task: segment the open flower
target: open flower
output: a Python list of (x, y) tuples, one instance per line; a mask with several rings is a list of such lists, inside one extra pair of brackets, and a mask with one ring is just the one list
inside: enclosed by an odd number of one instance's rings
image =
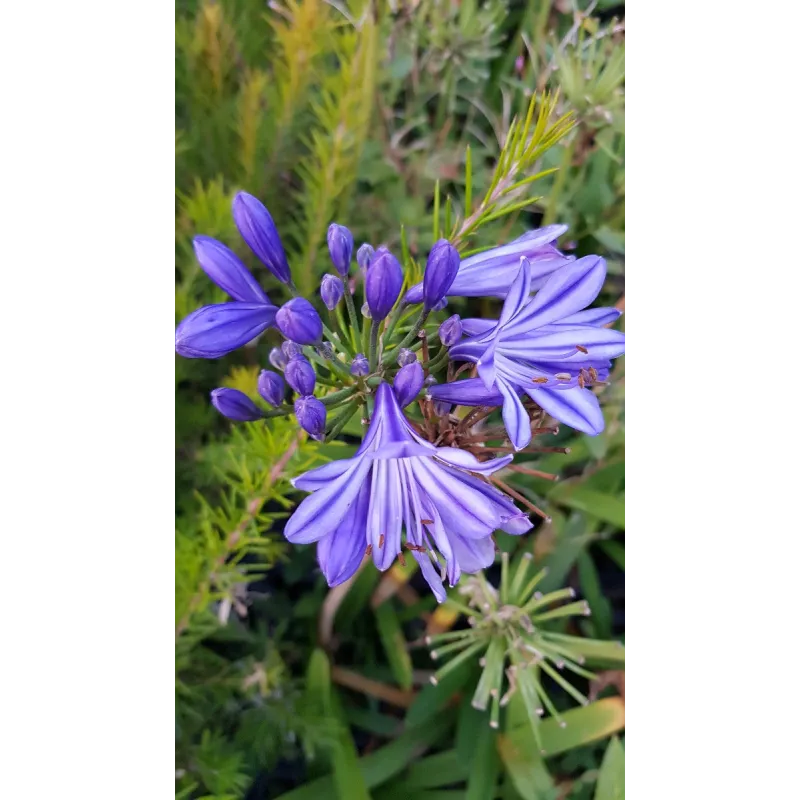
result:
[[(567, 225), (550, 225), (543, 228), (529, 231), (510, 243), (474, 255), (461, 261), (456, 277), (446, 292), (447, 296), (483, 297), (505, 297), (518, 272), (520, 258), (524, 256), (532, 263), (531, 291), (535, 291), (541, 287), (551, 273), (575, 259), (562, 254), (553, 244), (567, 229)], [(424, 285), (420, 282), (407, 292), (404, 299), (406, 303), (419, 303), (423, 301)]]
[(533, 270), (528, 260), (523, 257), (515, 280), (506, 298), (499, 321), (472, 319), (463, 321), (463, 331), (472, 338), (461, 341), (450, 350), (451, 359), (477, 363), (479, 377), (431, 387), (430, 392), (435, 399), (468, 405), (503, 405), (503, 423), (516, 450), (527, 446), (531, 438), (530, 419), (519, 397), (520, 392), (525, 393), (554, 418), (584, 433), (596, 435), (604, 429), (604, 421), (597, 398), (588, 386), (607, 379), (611, 359), (624, 353), (624, 333), (602, 327), (618, 318), (620, 312), (610, 308), (584, 310), (597, 296), (605, 280), (606, 266), (604, 259), (588, 255), (555, 272), (533, 299), (529, 299)]
[[(480, 463), (472, 454), (453, 448), (433, 446), (418, 435), (403, 416), (391, 386), (382, 382), (377, 389), (373, 419), (355, 457), (328, 463), (293, 480), (293, 486), (314, 493), (303, 500), (285, 526), (285, 536), (292, 543), (318, 542), (318, 560), (330, 587), (342, 583), (354, 574), (366, 553), (380, 570), (388, 569), (405, 545), (419, 564), (423, 574), (440, 603), (445, 599), (444, 578), (453, 586), (462, 572), (475, 573), (494, 561), (493, 531), (500, 529), (512, 534), (523, 534), (533, 526), (505, 495), (478, 476), (492, 474), (512, 461), (512, 455)], [(437, 552), (446, 563), (440, 564)]]

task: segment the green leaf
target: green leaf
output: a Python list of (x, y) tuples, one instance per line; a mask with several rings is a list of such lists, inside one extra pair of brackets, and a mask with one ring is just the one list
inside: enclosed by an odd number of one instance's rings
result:
[(497, 744), (498, 734), (486, 722), (479, 732), (473, 757), (470, 763), (465, 800), (485, 800), (494, 796), (500, 769), (500, 761), (497, 750)]
[[(422, 725), (437, 717), (453, 698), (456, 693), (460, 692), (472, 676), (477, 665), (476, 660), (470, 660), (460, 665), (443, 677), (436, 686), (429, 684), (422, 688), (406, 714), (406, 724), (412, 726)], [(463, 702), (469, 702), (466, 698)]]
[(555, 786), (540, 751), (531, 733), (529, 740), (522, 747), (509, 736), (498, 736), (498, 750), (504, 766), (518, 794), (525, 800), (550, 800), (556, 796)]
[(556, 542), (554, 550), (547, 555), (543, 562), (548, 571), (538, 588), (545, 594), (563, 587), (578, 555), (595, 539), (595, 530), (597, 526), (595, 520), (587, 520), (586, 516), (578, 513), (572, 513), (565, 523), (563, 515), (553, 513), (552, 518), (552, 524), (556, 532)]
[(599, 547), (604, 550), (607, 555), (624, 571), (625, 569), (625, 550), (624, 546), (621, 542), (614, 540), (605, 540), (600, 542), (599, 543)]
[(407, 778), (403, 782), (403, 786), (408, 789), (435, 788), (457, 783), (466, 779), (469, 767), (468, 762), (461, 761), (456, 750), (449, 750), (421, 759), (410, 767)]
[(581, 484), (566, 480), (563, 484), (556, 484), (548, 494), (548, 499), (559, 504), (585, 513), (623, 529), (625, 525), (625, 507), (624, 502), (616, 497), (587, 488)]
[(390, 665), (394, 678), (401, 687), (408, 690), (412, 688), (412, 664), (405, 639), (393, 604), (390, 600), (381, 604), (374, 609), (377, 625), (382, 644)]
[(598, 777), (594, 800), (624, 800), (625, 793), (624, 750), (619, 738), (615, 736), (610, 740), (603, 759)]
[(603, 593), (596, 567), (590, 553), (585, 551), (578, 556), (577, 563), (579, 580), (583, 594), (591, 609), (591, 617), (588, 621), (592, 634), (598, 638), (605, 639), (611, 637), (612, 619), (612, 609), (610, 603)]

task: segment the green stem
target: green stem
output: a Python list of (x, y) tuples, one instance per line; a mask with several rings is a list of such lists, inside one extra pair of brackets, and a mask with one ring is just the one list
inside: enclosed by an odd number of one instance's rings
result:
[(390, 318), (389, 324), (384, 337), (384, 342), (390, 342), (395, 328), (406, 306), (402, 301), (392, 314)]
[(345, 301), (352, 328), (355, 335), (355, 342), (358, 342), (360, 335), (360, 329), (353, 298), (348, 285), (345, 283)]
[[(345, 337), (336, 315), (333, 311), (328, 310), (328, 316), (330, 321), (333, 334), (328, 336), (332, 344), (337, 345), (351, 358), (353, 353), (349, 339)], [(327, 328), (323, 329), (327, 332)]]
[(331, 427), (326, 438), (334, 438), (339, 434), (361, 404), (361, 399), (357, 398), (344, 408), (331, 422)]
[(449, 348), (442, 348), (438, 354), (430, 361), (426, 364), (422, 366), (426, 368), (431, 372), (435, 372), (442, 368), (448, 361)]
[(377, 344), (380, 321), (373, 319), (371, 325), (369, 343), (369, 362), (371, 371), (375, 371), (377, 364)]
[(271, 411), (263, 412), (263, 418), (266, 419), (279, 417), (288, 415), (293, 413), (293, 406), (281, 406)]
[(334, 406), (350, 397), (358, 390), (358, 386), (351, 386), (336, 392), (326, 395), (323, 397), (319, 398), (321, 403), (326, 406)]
[(423, 308), (419, 316), (409, 332), (403, 340), (389, 353), (383, 358), (382, 366), (387, 366), (391, 361), (394, 356), (401, 349), (409, 346), (413, 341), (425, 323), (430, 313), (430, 309)]

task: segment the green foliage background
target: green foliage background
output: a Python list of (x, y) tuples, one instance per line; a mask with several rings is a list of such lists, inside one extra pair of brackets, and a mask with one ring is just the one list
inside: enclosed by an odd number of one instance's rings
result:
[[(504, 242), (541, 223), (566, 222), (571, 228), (560, 244), (576, 254), (599, 253), (608, 259), (609, 277), (601, 302), (624, 304), (624, 5), (603, 1), (577, 10), (571, 2), (443, 0), (344, 1), (178, 0), (176, 12), (176, 322), (200, 305), (225, 299), (192, 259), (191, 238), (199, 232), (217, 237), (233, 248), (261, 279), (269, 277), (238, 239), (229, 211), (233, 195), (241, 188), (261, 198), (276, 219), (298, 287), (309, 295), (329, 268), (324, 235), (331, 220), (347, 224), (357, 239), (401, 251), (401, 227), (411, 257), (421, 261), (434, 239), (432, 219), (436, 181), (455, 214), (464, 212), (465, 153), (469, 147), (475, 193), (485, 192), (513, 117), (524, 112), (532, 94), (559, 90), (558, 113), (573, 112), (577, 125), (565, 139), (543, 155), (535, 170), (559, 168), (518, 199), (542, 198), (480, 229), (477, 247)], [(435, 665), (420, 641), (425, 632), (460, 623), (425, 592), (416, 593), (412, 570), (362, 571), (346, 596), (330, 595), (315, 565), (313, 547), (288, 548), (279, 530), (299, 497), (287, 480), (325, 458), (348, 455), (350, 444), (310, 444), (287, 419), (233, 427), (209, 407), (208, 393), (224, 384), (252, 393), (274, 339), (269, 336), (221, 361), (176, 360), (176, 793), (183, 798), (358, 798), (432, 800), (451, 798), (607, 798), (623, 796), (624, 673), (614, 660), (591, 687), (593, 703), (581, 709), (556, 692), (552, 695), (571, 723), (564, 729), (541, 722), (545, 758), (512, 701), (495, 731), (468, 700), (480, 669), (469, 664), (436, 688), (426, 683)], [(557, 442), (571, 453), (545, 455), (527, 466), (561, 475), (559, 483), (518, 475), (512, 485), (553, 517), (522, 542), (497, 537), (503, 551), (525, 546), (549, 570), (544, 591), (572, 585), (594, 611), (574, 631), (596, 639), (623, 639), (624, 525), (624, 362), (621, 357), (603, 394), (607, 431), (594, 439), (562, 430)], [(496, 312), (493, 300), (471, 303), (469, 314)], [(273, 301), (286, 300), (276, 282), (264, 281)], [(464, 314), (468, 304), (456, 300), (452, 310)]]

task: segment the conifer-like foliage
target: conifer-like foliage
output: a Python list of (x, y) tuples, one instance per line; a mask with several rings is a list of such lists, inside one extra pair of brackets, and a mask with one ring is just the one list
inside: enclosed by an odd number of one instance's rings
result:
[[(539, 452), (518, 456), (499, 481), (523, 510), (548, 518), (522, 538), (498, 533), (496, 565), (450, 591), (440, 607), (426, 590), (414, 560), (379, 573), (370, 565), (330, 590), (318, 569), (313, 546), (288, 547), (281, 531), (303, 494), (289, 480), (330, 460), (352, 457), (364, 431), (360, 414), (343, 417), (338, 441), (313, 442), (291, 416), (233, 425), (211, 408), (209, 391), (226, 386), (256, 397), (256, 381), (279, 337), (271, 329), (245, 348), (218, 360), (176, 358), (176, 796), (184, 798), (417, 798), (603, 798), (619, 796), (624, 772), (624, 358), (617, 360), (600, 396), (607, 428), (594, 438), (565, 428), (544, 437)], [(331, 266), (325, 236), (331, 221), (347, 223), (357, 242), (388, 246), (401, 260), (407, 287), (420, 281), (426, 255), (437, 240), (446, 236), (464, 258), (556, 221), (570, 226), (558, 245), (571, 255), (602, 254), (609, 265), (600, 305), (624, 307), (624, 4), (567, 0), (180, 0), (176, 6), (176, 323), (196, 308), (228, 298), (205, 277), (192, 252), (193, 236), (213, 236), (234, 249), (279, 306), (291, 298), (286, 287), (271, 282), (233, 226), (230, 203), (239, 190), (256, 196), (269, 208), (282, 237), (298, 291), (311, 298)], [(456, 297), (447, 309), (464, 317), (498, 316), (498, 301)], [(409, 309), (388, 322), (411, 334), (415, 311)]]

